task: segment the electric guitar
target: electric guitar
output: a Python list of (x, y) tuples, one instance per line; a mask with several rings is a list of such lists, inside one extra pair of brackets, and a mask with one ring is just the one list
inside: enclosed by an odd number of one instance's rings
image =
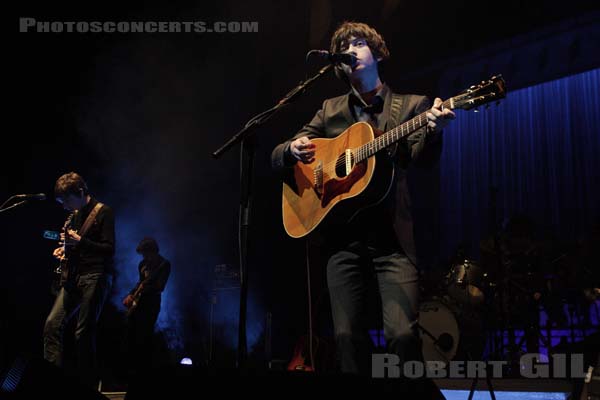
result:
[[(314, 160), (307, 164), (298, 161), (293, 168), (293, 172), (284, 177), (282, 199), (282, 213), (284, 227), (288, 235), (294, 238), (304, 237), (314, 230), (334, 209), (336, 216), (327, 218), (348, 221), (365, 208), (375, 205), (384, 199), (393, 184), (394, 166), (388, 157), (382, 157), (383, 150), (428, 124), (426, 113), (423, 113), (385, 133), (373, 128), (365, 122), (355, 123), (338, 136), (332, 139), (316, 138), (310, 140), (316, 145)], [(458, 95), (443, 102), (443, 108), (470, 110), (481, 105), (500, 100), (506, 96), (505, 80), (499, 75), (468, 88)]]
[(139, 303), (139, 301), (143, 291), (145, 281), (140, 283), (140, 284), (137, 288), (132, 295), (133, 299), (131, 304), (126, 311), (126, 317), (130, 317), (133, 313), (137, 307)]
[(163, 270), (162, 268), (166, 260), (163, 260), (160, 265), (156, 268), (142, 281), (140, 283), (132, 295), (132, 303), (127, 309), (125, 314), (129, 318), (134, 312), (139, 305), (139, 301), (143, 293), (145, 287), (153, 282), (156, 278)]
[(59, 265), (55, 268), (54, 272), (58, 275), (58, 287), (63, 287), (68, 281), (70, 277), (71, 273), (72, 266), (69, 262), (70, 252), (70, 246), (67, 246), (66, 242), (66, 238), (68, 234), (68, 229), (70, 229), (74, 213), (68, 214), (68, 216), (63, 226), (62, 231), (66, 237), (60, 242), (63, 250), (63, 255), (59, 261)]

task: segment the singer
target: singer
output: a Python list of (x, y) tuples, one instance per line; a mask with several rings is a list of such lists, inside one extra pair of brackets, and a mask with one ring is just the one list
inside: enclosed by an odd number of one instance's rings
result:
[(442, 130), (455, 115), (451, 110), (441, 108), (442, 101), (437, 97), (433, 103), (425, 96), (394, 93), (381, 79), (380, 64), (390, 56), (385, 40), (375, 29), (363, 23), (345, 22), (333, 33), (329, 52), (351, 54), (357, 58), (353, 66), (342, 63), (336, 65), (336, 75), (348, 85), (349, 93), (325, 100), (313, 119), (300, 130), (292, 139), (277, 146), (272, 152), (272, 164), (274, 169), (283, 173), (297, 162), (309, 163), (313, 161), (315, 145), (310, 140), (317, 137), (334, 138), (357, 121), (364, 121), (383, 131), (390, 129), (428, 110), (427, 117), (429, 121), (427, 129), (417, 131), (386, 154), (396, 167), (395, 181), (385, 200), (374, 207), (360, 212), (358, 216), (345, 225), (325, 228), (310, 239), (325, 244), (327, 283), (329, 289), (339, 368), (342, 373), (371, 376), (371, 355), (372, 343), (367, 331), (367, 289), (371, 280), (376, 281), (382, 306), (381, 310), (388, 353), (399, 355), (401, 362), (421, 359), (417, 327), (419, 265), (417, 261), (407, 179), (407, 168), (410, 163), (423, 168), (430, 168), (439, 160), (442, 142)]
[(53, 306), (46, 320), (43, 334), (44, 358), (59, 367), (63, 367), (63, 332), (71, 317), (77, 316), (77, 324), (75, 332), (76, 353), (75, 374), (84, 384), (92, 388), (97, 388), (96, 341), (97, 323), (112, 284), (113, 266), (113, 258), (115, 247), (114, 215), (111, 208), (99, 202), (90, 195), (86, 183), (79, 174), (72, 172), (59, 177), (55, 185), (56, 200), (67, 210), (74, 213), (70, 226), (66, 226), (62, 236), (64, 247), (57, 248), (54, 252), (54, 258), (68, 262), (60, 265), (69, 271), (64, 284), (58, 293)]

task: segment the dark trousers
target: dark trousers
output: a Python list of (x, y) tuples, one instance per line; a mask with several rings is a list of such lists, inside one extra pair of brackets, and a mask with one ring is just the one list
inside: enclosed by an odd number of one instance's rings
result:
[(138, 305), (129, 318), (127, 328), (127, 350), (129, 361), (128, 363), (134, 371), (131, 372), (139, 372), (152, 366), (154, 327), (160, 310), (161, 298), (161, 294), (149, 294), (141, 297)]
[(93, 387), (97, 379), (96, 341), (97, 323), (103, 307), (112, 286), (112, 276), (104, 273), (91, 273), (86, 275), (76, 276), (73, 280), (59, 291), (52, 308), (46, 320), (43, 333), (44, 351), (44, 359), (60, 367), (63, 367), (63, 335), (68, 322), (77, 314), (77, 324), (75, 332), (75, 343), (77, 356), (76, 371), (83, 383)]
[(341, 372), (371, 376), (371, 360), (372, 342), (368, 334), (366, 300), (369, 283), (375, 277), (381, 301), (384, 332), (388, 353), (398, 354), (401, 362), (420, 359), (420, 344), (416, 330), (419, 297), (418, 280), (418, 273), (415, 267), (405, 255), (398, 251), (390, 250), (380, 250), (358, 243), (354, 243), (334, 252), (329, 258), (327, 266), (327, 280), (329, 289), (338, 359)]

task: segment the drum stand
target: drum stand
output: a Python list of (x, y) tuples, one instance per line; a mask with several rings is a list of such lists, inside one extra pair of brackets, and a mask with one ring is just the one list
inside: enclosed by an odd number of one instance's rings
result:
[[(488, 386), (488, 392), (489, 390), (491, 400), (496, 400), (491, 380), (490, 368), (489, 364), (486, 369), (486, 382)], [(479, 377), (477, 376), (473, 379), (468, 399), (468, 400), (472, 400), (473, 398), (474, 392), (476, 388)]]
[[(492, 369), (490, 365), (486, 363), (486, 373), (485, 378), (490, 396), (491, 400), (496, 400), (496, 399), (491, 379), (492, 375)], [(468, 400), (472, 400), (474, 395), (474, 394), (479, 378), (478, 374), (473, 378), (468, 398)], [(488, 317), (484, 317), (483, 320), (482, 332), (489, 332), (489, 321)], [(471, 350), (466, 351), (467, 361), (473, 361), (474, 358)], [(481, 349), (481, 354), (475, 355), (477, 358), (481, 358), (478, 356), (482, 356), (485, 350)], [(489, 354), (486, 359), (488, 360), (490, 359)], [(485, 306), (484, 311), (486, 307)]]
[[(433, 340), (434, 345), (439, 346), (441, 350), (446, 351), (453, 345), (451, 336), (449, 339), (442, 334), (437, 338), (430, 332), (420, 324), (417, 321), (416, 326), (423, 334), (429, 337)], [(491, 400), (496, 400), (496, 399), (491, 380), (491, 369), (489, 364), (486, 369), (486, 381), (488, 388), (490, 394)], [(468, 400), (472, 400), (474, 393), (478, 380), (478, 375), (473, 380), (471, 386), (469, 395)], [(469, 351), (467, 354), (467, 361), (474, 361)], [(448, 362), (451, 360), (447, 360)]]
[[(487, 385), (491, 400), (496, 400), (495, 394), (491, 380), (491, 369), (489, 364), (486, 364), (486, 375), (485, 377)], [(479, 378), (477, 374), (473, 379), (469, 393), (468, 400), (472, 400)], [(483, 332), (488, 332), (489, 328), (488, 323), (489, 323), (488, 318), (483, 318), (484, 324), (483, 328)], [(467, 357), (467, 361), (473, 361), (473, 357), (471, 351), (466, 352)], [(489, 354), (487, 358), (489, 361)]]

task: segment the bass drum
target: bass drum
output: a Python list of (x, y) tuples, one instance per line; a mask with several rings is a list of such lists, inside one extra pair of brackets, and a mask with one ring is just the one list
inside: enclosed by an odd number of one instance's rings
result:
[(418, 322), (422, 344), (422, 353), (424, 361), (440, 361), (447, 363), (456, 357), (460, 340), (460, 336), (459, 325), (453, 312), (445, 304), (438, 300), (430, 300), (421, 303), (419, 310), (419, 317)]

